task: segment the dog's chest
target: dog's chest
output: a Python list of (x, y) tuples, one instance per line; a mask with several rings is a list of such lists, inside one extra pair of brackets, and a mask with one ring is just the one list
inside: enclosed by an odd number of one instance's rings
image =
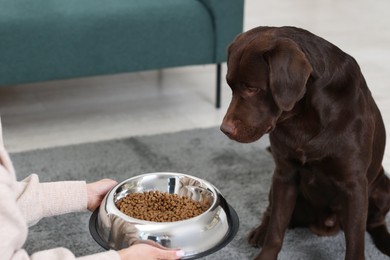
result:
[(307, 164), (307, 166), (304, 166), (299, 169), (299, 189), (302, 195), (309, 201), (314, 202), (320, 206), (324, 206), (332, 208), (336, 210), (340, 202), (339, 197), (342, 193), (337, 184), (334, 180), (331, 173), (326, 170), (327, 167), (318, 167), (314, 167), (313, 168), (311, 164)]
[(321, 159), (326, 152), (318, 148), (315, 144), (311, 142), (312, 138), (316, 135), (309, 133), (305, 132), (304, 129), (300, 131), (300, 129), (294, 129), (294, 131), (292, 132), (287, 131), (281, 134), (280, 133), (276, 133), (270, 136), (271, 145), (276, 147), (276, 150), (280, 152), (286, 154), (282, 157), (289, 158), (299, 163), (302, 165), (304, 165), (311, 161)]

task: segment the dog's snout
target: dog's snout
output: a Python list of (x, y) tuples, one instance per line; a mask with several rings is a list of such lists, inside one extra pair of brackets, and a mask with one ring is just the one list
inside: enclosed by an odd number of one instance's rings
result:
[(230, 137), (233, 136), (236, 130), (235, 131), (235, 126), (233, 124), (225, 122), (223, 122), (220, 128), (223, 133)]

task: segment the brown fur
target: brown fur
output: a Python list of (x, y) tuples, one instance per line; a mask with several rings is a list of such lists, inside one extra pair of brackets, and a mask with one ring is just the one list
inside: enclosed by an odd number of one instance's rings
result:
[(386, 228), (385, 217), (390, 207), (390, 182), (382, 167), (382, 162), (385, 145), (385, 129), (380, 113), (373, 99), (358, 65), (354, 59), (329, 42), (305, 30), (293, 27), (258, 27), (238, 36), (228, 48), (228, 70), (226, 79), (233, 92), (232, 100), (220, 129), (232, 139), (241, 142), (252, 142), (269, 132), (271, 148), (276, 166), (269, 195), (269, 205), (259, 226), (249, 234), (249, 243), (262, 249), (256, 259), (276, 259), (281, 248), (286, 227), (308, 227), (318, 235), (334, 235), (341, 229), (345, 231), (346, 247), (346, 260), (364, 260), (364, 235), (366, 230), (370, 233), (376, 246), (385, 254), (390, 256), (390, 235)]

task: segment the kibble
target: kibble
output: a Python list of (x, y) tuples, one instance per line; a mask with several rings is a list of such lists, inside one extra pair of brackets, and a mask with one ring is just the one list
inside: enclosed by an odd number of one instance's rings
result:
[(205, 212), (209, 208), (208, 204), (195, 201), (187, 197), (174, 194), (170, 194), (166, 192), (154, 191), (146, 191), (148, 192), (136, 193), (131, 193), (117, 201), (116, 204), (117, 208), (122, 212), (127, 215), (134, 218), (148, 221), (159, 222), (172, 222), (179, 221), (195, 217)]

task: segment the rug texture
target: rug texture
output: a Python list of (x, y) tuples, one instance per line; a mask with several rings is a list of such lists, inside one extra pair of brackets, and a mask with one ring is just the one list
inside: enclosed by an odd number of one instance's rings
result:
[[(111, 178), (120, 181), (136, 175), (153, 172), (180, 172), (206, 179), (215, 185), (222, 193), (228, 202), (237, 211), (240, 221), (240, 226), (237, 235), (229, 245), (217, 252), (201, 259), (253, 259), (260, 250), (247, 245), (247, 233), (259, 223), (262, 213), (268, 205), (268, 196), (274, 164), (271, 155), (266, 151), (267, 137), (255, 143), (249, 144), (240, 144), (230, 140), (221, 133), (218, 128), (192, 130), (169, 134), (135, 137), (124, 139), (62, 147), (11, 154), (19, 180), (32, 173), (37, 173), (42, 181), (77, 180), (96, 181), (103, 178)], [(100, 252), (104, 250), (94, 241), (89, 232), (88, 225), (91, 212), (73, 213), (44, 219), (31, 228), (25, 248), (30, 253), (55, 247), (67, 247), (78, 256)], [(344, 259), (345, 245), (343, 232), (331, 237), (320, 237), (313, 234), (306, 228), (288, 230), (285, 237), (283, 247), (278, 259), (285, 260), (331, 260)], [(373, 244), (370, 237), (366, 234), (366, 259), (384, 260), (389, 258), (380, 253)]]

